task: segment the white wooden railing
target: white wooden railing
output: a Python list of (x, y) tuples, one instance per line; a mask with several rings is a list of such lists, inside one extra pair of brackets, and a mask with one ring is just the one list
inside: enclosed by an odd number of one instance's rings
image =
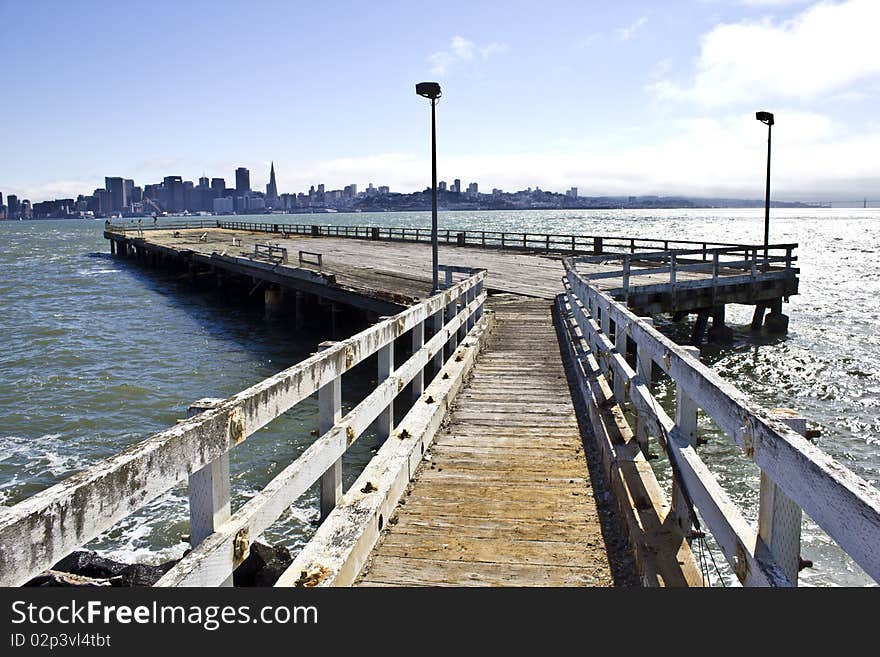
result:
[[(758, 280), (783, 279), (795, 276), (799, 271), (794, 265), (797, 261), (794, 251), (797, 244), (780, 244), (767, 246), (705, 247), (699, 249), (676, 249), (637, 253), (611, 254), (573, 257), (568, 262), (575, 267), (579, 263), (598, 265), (613, 265), (612, 270), (583, 272), (582, 277), (589, 281), (613, 278), (621, 279), (621, 288), (608, 291), (628, 298), (632, 288), (638, 287), (639, 294), (648, 294), (659, 291), (682, 291), (693, 288), (723, 286), (746, 283), (755, 284)], [(691, 272), (707, 276), (682, 281), (679, 275)], [(654, 281), (640, 282), (636, 278), (654, 275)], [(658, 276), (667, 278), (666, 282), (655, 282)]]
[[(828, 456), (795, 430), (805, 431), (804, 421), (792, 421), (793, 429), (780, 417), (754, 403), (743, 393), (699, 361), (697, 349), (678, 345), (655, 329), (649, 317), (639, 317), (577, 273), (576, 263), (569, 262), (563, 284), (566, 311), (574, 318), (578, 330), (571, 339), (585, 343), (579, 358), (594, 358), (612, 388), (615, 402), (636, 415), (635, 436), (646, 452), (649, 439), (654, 437), (668, 454), (673, 473), (672, 512), (683, 533), (691, 531), (689, 502), (696, 508), (738, 579), (745, 585), (796, 586), (800, 560), (801, 509), (808, 515), (875, 580), (880, 579), (880, 491)], [(698, 408), (708, 415), (761, 470), (760, 502), (757, 528), (749, 524), (741, 511), (720, 486), (709, 465), (698, 455), (697, 418)], [(670, 376), (676, 387), (675, 419), (670, 418), (651, 393), (651, 370), (656, 366)], [(627, 342), (635, 343), (635, 368), (628, 360)]]
[[(483, 312), (485, 271), (467, 270), (465, 280), (452, 284), (453, 267), (447, 273), (448, 288), (342, 342), (323, 343), (321, 352), (225, 400), (202, 400), (191, 407), (189, 418), (13, 506), (0, 509), (0, 586), (12, 586), (24, 583), (188, 477), (192, 551), (159, 581), (160, 585), (230, 585), (232, 571), (247, 555), (251, 543), (313, 484), (320, 480), (322, 518), (334, 509), (341, 497), (341, 458), (348, 448), (372, 425), (385, 438), (394, 430), (394, 400), (409, 383), (416, 399), (424, 393), (424, 369), (433, 362), (433, 372), (462, 359), (459, 340), (479, 329)], [(319, 437), (255, 496), (234, 512), (230, 508), (229, 452), (261, 428), (315, 393), (319, 401)], [(374, 391), (342, 417), (340, 377), (374, 353), (378, 356), (378, 381)], [(399, 368), (394, 365), (394, 340), (410, 333), (413, 353)], [(426, 340), (425, 325), (432, 331)]]

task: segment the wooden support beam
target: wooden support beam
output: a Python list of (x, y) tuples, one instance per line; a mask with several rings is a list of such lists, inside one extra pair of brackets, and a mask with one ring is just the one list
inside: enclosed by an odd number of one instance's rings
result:
[[(378, 363), (377, 384), (387, 379), (394, 370), (394, 342), (392, 341), (378, 351)], [(387, 439), (393, 430), (394, 422), (394, 404), (393, 399), (384, 410), (379, 415), (376, 422), (377, 431), (381, 440)]]
[[(639, 377), (650, 393), (652, 387), (653, 361), (649, 352), (637, 344), (637, 359), (636, 370)], [(637, 409), (636, 428), (635, 436), (643, 455), (647, 458), (649, 454), (649, 425), (647, 414)], [(653, 318), (649, 317), (641, 317), (640, 320), (648, 325), (653, 325)]]
[[(782, 492), (774, 482), (762, 471), (760, 479), (760, 488), (758, 526), (759, 544), (757, 552), (761, 557), (761, 551), (766, 549), (783, 570), (793, 585), (797, 585), (800, 561), (802, 514), (801, 508)], [(806, 420), (795, 412), (787, 409), (775, 409), (773, 415), (802, 436), (807, 434)]]
[(764, 319), (764, 315), (766, 308), (766, 304), (762, 303), (756, 303), (755, 306), (751, 323), (751, 329), (754, 331), (760, 330), (763, 324)]
[(692, 333), (691, 339), (692, 345), (697, 346), (703, 342), (709, 318), (709, 310), (700, 310), (697, 314)]
[[(449, 338), (447, 342), (446, 352), (446, 358), (451, 357), (458, 345), (458, 331), (450, 331)], [(451, 318), (457, 314), (457, 297), (452, 296), (446, 308), (445, 323), (449, 322)]]
[[(613, 389), (615, 400), (621, 409), (625, 409), (627, 404), (628, 382), (625, 377), (619, 376), (615, 373), (613, 379)], [(621, 323), (615, 323), (615, 332), (614, 341), (617, 352), (622, 358), (626, 359), (627, 355), (627, 333), (626, 326)]]
[[(445, 312), (445, 309), (441, 309), (430, 316), (432, 335), (438, 335), (443, 329)], [(435, 377), (442, 367), (444, 362), (444, 347), (442, 343), (433, 358), (432, 375)]]
[[(697, 443), (698, 413), (698, 408), (694, 400), (689, 397), (681, 385), (676, 383), (676, 392), (675, 423), (679, 430), (681, 435), (691, 447), (696, 447)], [(678, 529), (686, 536), (691, 531), (691, 518), (687, 498), (682, 489), (682, 485), (678, 478), (674, 478), (672, 489), (672, 508), (670, 512)], [(697, 347), (687, 346), (682, 349), (691, 356), (699, 360), (700, 351)]]
[[(341, 393), (341, 375), (338, 375), (329, 383), (319, 388), (318, 393), (319, 414), (318, 421), (318, 435), (323, 436), (342, 418)], [(341, 457), (320, 477), (320, 520), (324, 520), (336, 506), (342, 495), (342, 459)], [(320, 343), (318, 351), (324, 351), (334, 346), (335, 342), (329, 341)]]
[[(194, 549), (231, 517), (229, 451), (224, 453), (189, 476), (188, 485), (190, 524), (190, 545)], [(226, 400), (216, 398), (203, 398), (193, 403), (188, 409), (188, 417), (193, 417), (207, 410), (214, 409)], [(232, 586), (232, 573), (230, 569), (229, 577), (222, 582), (221, 586)]]
[[(415, 354), (421, 349), (424, 344), (425, 330), (425, 323), (423, 320), (413, 328), (411, 334), (412, 353)], [(422, 394), (424, 390), (424, 367), (415, 375), (412, 381), (412, 396), (414, 400), (418, 399)]]

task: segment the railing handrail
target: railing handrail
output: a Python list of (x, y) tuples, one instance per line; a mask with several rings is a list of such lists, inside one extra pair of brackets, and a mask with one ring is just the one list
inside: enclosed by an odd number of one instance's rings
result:
[[(215, 406), (124, 450), (10, 507), (0, 508), (0, 586), (18, 585), (25, 582), (205, 466), (215, 463), (256, 431), (324, 387), (340, 380), (343, 374), (372, 354), (389, 350), (395, 339), (434, 318), (435, 335), (397, 370), (390, 361), (387, 374), (367, 399), (374, 403), (392, 399), (430, 360), (441, 366), (444, 343), (457, 344), (457, 332), (470, 330), (483, 314), (485, 270), (480, 270), (437, 294), (234, 395)], [(363, 401), (285, 470), (296, 469), (299, 477), (282, 494), (295, 496), (270, 519), (275, 507), (259, 506), (257, 518), (246, 518), (246, 522), (272, 523), (297, 497), (305, 479), (316, 473), (316, 464), (334, 463), (353, 441), (376, 419), (372, 410), (363, 411)], [(217, 555), (210, 547), (225, 546), (223, 531), (215, 531), (195, 550), (168, 578), (180, 577), (182, 582), (203, 561)], [(231, 570), (211, 573), (216, 585), (231, 576)], [(271, 483), (259, 497), (265, 503)], [(296, 464), (308, 454), (308, 465)], [(242, 520), (238, 511), (232, 518)]]
[[(532, 244), (548, 246), (548, 239), (551, 250), (572, 251), (568, 246), (573, 240), (600, 240), (604, 246), (618, 247), (628, 245), (638, 249), (647, 248), (647, 244), (698, 244), (705, 247), (745, 247), (750, 245), (739, 243), (698, 241), (694, 240), (608, 235), (551, 233), (472, 229), (455, 227), (440, 229), (445, 242), (450, 242), (459, 234), (470, 237), (500, 241), (514, 248), (525, 243), (527, 248), (540, 249), (540, 246), (528, 246)], [(256, 222), (218, 217), (211, 221), (178, 222), (140, 226), (141, 230), (177, 229), (237, 226), (250, 227), (245, 229), (269, 232), (280, 232), (288, 227), (308, 235), (313, 228), (326, 229), (328, 235), (350, 237), (353, 232), (368, 239), (372, 230), (378, 230), (380, 239), (383, 234), (394, 240), (397, 232), (404, 241), (408, 232), (428, 236), (431, 230), (427, 227), (359, 225), (313, 224), (270, 222)], [(135, 225), (118, 225), (110, 223), (108, 229), (117, 228), (121, 230), (138, 229)], [(626, 245), (610, 244), (606, 241), (622, 242)]]
[[(641, 375), (631, 368), (607, 334), (609, 322), (614, 321), (615, 335), (625, 334), (676, 382), (684, 396), (704, 410), (782, 492), (806, 513), (874, 579), (880, 581), (880, 505), (880, 492), (787, 426), (681, 347), (606, 293), (593, 286), (577, 272), (576, 263), (567, 263), (567, 274), (563, 280), (578, 324), (585, 336), (592, 334), (591, 344), (604, 353), (605, 369), (627, 384), (617, 387), (618, 403), (631, 402), (640, 413), (649, 413), (667, 432), (674, 449), (671, 458), (682, 458), (677, 464), (679, 471), (690, 472), (694, 481), (715, 491), (714, 502), (730, 502), (720, 499), (721, 491), (714, 479), (708, 480), (695, 451), (685, 452), (689, 445), (674, 433), (675, 425), (653, 399)], [(729, 545), (725, 553), (739, 576), (735, 548), (746, 550), (743, 558), (761, 560), (757, 545)], [(734, 526), (743, 527), (735, 512), (720, 515), (732, 524), (727, 527), (710, 527), (712, 532), (726, 530), (741, 543), (745, 538)], [(772, 580), (774, 573), (771, 562), (765, 574)]]

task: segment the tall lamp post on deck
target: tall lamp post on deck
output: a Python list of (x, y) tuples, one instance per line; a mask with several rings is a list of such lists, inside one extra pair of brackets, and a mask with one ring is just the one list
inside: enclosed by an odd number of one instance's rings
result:
[(769, 225), (770, 203), (770, 177), (771, 145), (772, 127), (774, 124), (774, 117), (773, 113), (762, 111), (756, 112), (756, 119), (768, 126), (767, 159), (765, 205), (764, 240), (764, 268), (766, 269), (768, 265)]
[(438, 244), (437, 189), (436, 142), (436, 124), (435, 111), (436, 103), (442, 94), (440, 86), (437, 82), (422, 82), (416, 84), (416, 91), (417, 95), (428, 98), (431, 104), (432, 155), (432, 230), (431, 234), (432, 246), (432, 293), (439, 292), (438, 261)]

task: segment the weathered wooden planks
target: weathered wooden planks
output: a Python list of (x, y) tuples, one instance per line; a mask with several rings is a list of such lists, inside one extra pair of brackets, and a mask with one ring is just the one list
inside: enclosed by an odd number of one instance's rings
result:
[[(447, 427), (424, 458), (412, 491), (401, 503), (359, 581), (358, 585), (473, 586), (612, 586), (613, 578), (582, 444), (550, 314), (550, 304), (543, 301), (521, 300), (495, 306), (497, 326), (466, 388), (460, 393)], [(519, 385), (526, 393), (520, 397), (514, 392)]]

